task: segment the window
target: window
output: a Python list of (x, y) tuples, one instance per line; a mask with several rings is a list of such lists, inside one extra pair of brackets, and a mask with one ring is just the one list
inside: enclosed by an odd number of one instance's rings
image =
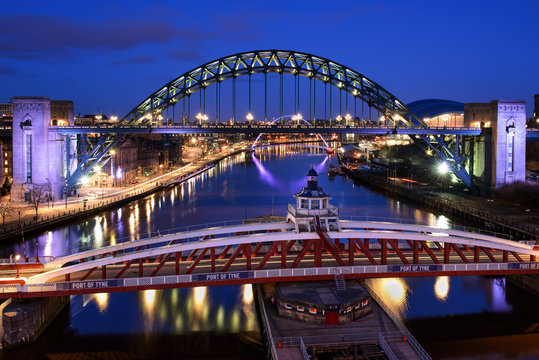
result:
[(8, 168), (4, 168), (4, 173), (8, 174), (6, 173), (8, 173)]
[(327, 199), (323, 199), (322, 202), (322, 208), (325, 209), (326, 209), (328, 204), (328, 200)]
[(31, 134), (26, 134), (26, 182), (31, 184), (32, 180), (32, 139)]
[(506, 170), (510, 172), (514, 171), (514, 132), (511, 131), (507, 136), (507, 168)]
[(8, 164), (8, 160), (4, 160), (6, 161), (4, 163), (6, 167)]
[(312, 200), (312, 204), (311, 208), (314, 209), (318, 209), (320, 208), (319, 204), (320, 206), (320, 201), (318, 200)]
[(308, 209), (308, 200), (306, 199), (301, 199), (300, 202), (300, 208), (307, 209)]
[(297, 306), (297, 310), (300, 312), (304, 312), (305, 308), (304, 310), (304, 306), (298, 305)]

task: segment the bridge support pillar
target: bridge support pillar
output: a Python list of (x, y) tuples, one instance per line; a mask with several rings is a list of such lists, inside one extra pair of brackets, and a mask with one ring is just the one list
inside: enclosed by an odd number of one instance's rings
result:
[(246, 270), (251, 270), (251, 245), (250, 243), (244, 245), (244, 254), (246, 258)]
[(451, 261), (448, 260), (450, 259), (449, 255), (450, 255), (451, 248), (451, 244), (446, 242), (444, 244), (444, 250), (443, 248), (444, 256), (444, 263), (447, 264)]
[[(178, 275), (179, 275), (180, 271), (180, 266), (181, 252), (176, 252), (175, 255), (175, 274)], [(214, 264), (214, 260), (213, 258), (212, 265), (212, 272), (216, 271), (215, 270)]]
[(419, 245), (418, 241), (412, 241), (413, 259), (413, 264), (418, 264), (419, 262)]
[(479, 259), (480, 247), (476, 246), (474, 246), (474, 263), (478, 263), (479, 261)]
[(381, 265), (387, 265), (387, 240), (385, 239), (379, 239), (379, 240), (381, 247)]
[(355, 239), (348, 239), (349, 241), (349, 259), (348, 266), (354, 266), (354, 257), (356, 249), (356, 246)]
[(315, 247), (314, 262), (315, 263), (314, 266), (317, 267), (321, 267), (322, 265), (322, 240), (318, 238), (314, 240)]
[(286, 267), (287, 269), (287, 264), (286, 260), (287, 256), (287, 245), (288, 247), (287, 241), (281, 241), (281, 268), (285, 269)]
[(60, 199), (63, 193), (65, 179), (67, 168), (65, 159), (67, 155), (64, 136), (49, 131), (49, 126), (64, 125), (73, 125), (73, 101), (53, 101), (45, 97), (13, 97), (13, 120), (12, 135), (13, 157), (13, 183), (11, 193), (13, 201), (29, 201), (31, 196), (41, 196), (44, 200), (50, 198), (54, 200)]

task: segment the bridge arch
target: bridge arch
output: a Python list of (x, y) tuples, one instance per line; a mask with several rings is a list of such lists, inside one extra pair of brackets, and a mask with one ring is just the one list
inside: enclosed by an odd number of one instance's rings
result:
[[(165, 109), (176, 104), (180, 100), (208, 87), (228, 79), (234, 79), (241, 76), (263, 73), (273, 73), (298, 75), (323, 82), (351, 94), (355, 99), (359, 99), (376, 109), (390, 122), (396, 126), (407, 127), (427, 127), (427, 125), (395, 96), (378, 84), (359, 72), (339, 63), (326, 58), (302, 52), (276, 49), (272, 50), (259, 50), (239, 53), (227, 56), (208, 62), (182, 74), (158, 89), (131, 110), (119, 121), (120, 125), (142, 125), (161, 115)], [(474, 187), (472, 179), (461, 162), (457, 150), (452, 148), (442, 135), (419, 135), (420, 139), (448, 164), (452, 171), (469, 187)], [(114, 134), (100, 138), (100, 143), (68, 179), (68, 188), (75, 186), (81, 177), (92, 172), (94, 166), (108, 161), (108, 152), (121, 141), (122, 135)]]

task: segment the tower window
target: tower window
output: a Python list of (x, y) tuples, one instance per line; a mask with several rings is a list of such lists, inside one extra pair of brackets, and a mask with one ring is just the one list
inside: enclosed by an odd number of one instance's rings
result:
[(31, 184), (32, 180), (32, 139), (31, 134), (27, 134), (26, 137), (26, 182)]

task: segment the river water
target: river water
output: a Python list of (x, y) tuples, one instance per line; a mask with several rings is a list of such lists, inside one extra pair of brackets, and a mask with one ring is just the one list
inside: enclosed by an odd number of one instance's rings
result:
[[(257, 154), (240, 154), (222, 161), (211, 170), (171, 190), (161, 192), (93, 218), (42, 234), (33, 238), (27, 237), (24, 248), (21, 241), (1, 246), (0, 256), (7, 257), (13, 253), (35, 256), (37, 243), (40, 255), (56, 256), (144, 237), (150, 232), (196, 224), (234, 220), (270, 214), (285, 215), (287, 204), (305, 183), (305, 174), (312, 167), (319, 171), (321, 187), (332, 196), (331, 203), (340, 208), (341, 217), (351, 216), (401, 218), (444, 228), (452, 224), (450, 219), (387, 197), (363, 187), (344, 177), (328, 178), (326, 168), (334, 159), (321, 150), (294, 146), (280, 146), (264, 150), (257, 150)], [(1, 353), (0, 358), (40, 359), (59, 358), (60, 354), (90, 353), (97, 357), (106, 355), (111, 358), (232, 359), (264, 358), (264, 353), (250, 285), (186, 289), (152, 290), (136, 292), (73, 296), (68, 308), (47, 330), (34, 345)], [(462, 359), (539, 358), (539, 315), (537, 299), (505, 283), (504, 278), (456, 277), (385, 279), (370, 280), (379, 295), (399, 314), (433, 358)]]

